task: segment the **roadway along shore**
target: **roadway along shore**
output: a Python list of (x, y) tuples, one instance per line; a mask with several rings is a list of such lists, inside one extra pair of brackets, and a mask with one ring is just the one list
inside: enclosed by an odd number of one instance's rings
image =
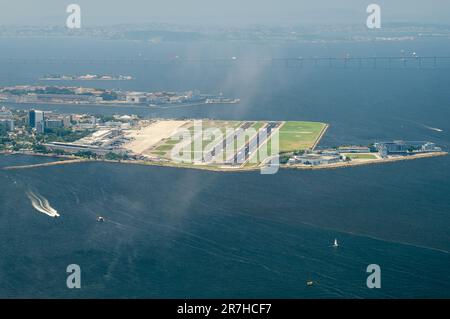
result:
[[(93, 162), (101, 162), (140, 165), (179, 168), (204, 170), (220, 172), (235, 172), (256, 171), (262, 168), (261, 166), (251, 167), (221, 166), (185, 164), (173, 163), (174, 162), (151, 161), (121, 160), (89, 159), (72, 157), (71, 159), (64, 160), (46, 163), (35, 164), (14, 166), (3, 167), (2, 170), (12, 170), (38, 168), (80, 163)], [(448, 152), (435, 152), (431, 153), (425, 153), (413, 155), (370, 160), (354, 160), (350, 162), (343, 162), (332, 164), (326, 164), (314, 166), (297, 164), (291, 165), (283, 164), (279, 166), (282, 169), (317, 170), (315, 169), (333, 169), (357, 166), (366, 165), (390, 163), (394, 162), (424, 158), (428, 158), (448, 155)], [(55, 157), (54, 155), (33, 154), (29, 153), (25, 155)], [(5, 154), (4, 152), (0, 154)]]

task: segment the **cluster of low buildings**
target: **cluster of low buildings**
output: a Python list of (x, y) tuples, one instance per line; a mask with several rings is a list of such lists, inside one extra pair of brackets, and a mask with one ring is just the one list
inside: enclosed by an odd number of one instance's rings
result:
[(110, 117), (104, 117), (98, 118), (94, 116), (83, 114), (61, 114), (52, 112), (33, 109), (26, 112), (13, 112), (5, 107), (0, 107), (0, 124), (1, 132), (14, 132), (13, 136), (20, 135), (27, 135), (31, 137), (35, 134), (43, 134), (58, 133), (57, 130), (67, 130), (71, 132), (82, 131), (86, 131), (85, 137), (81, 138), (74, 142), (48, 142), (41, 144), (51, 151), (62, 151), (73, 154), (81, 152), (90, 152), (99, 155), (104, 155), (111, 152), (118, 154), (123, 154), (126, 152), (120, 147), (129, 140), (122, 132), (131, 128), (139, 121), (138, 117), (134, 115), (117, 115)]
[(88, 104), (92, 104), (99, 103), (105, 100), (104, 96), (109, 96), (109, 94), (113, 94), (111, 90), (103, 90), (91, 88), (70, 87), (54, 86), (45, 86), (26, 85), (22, 86), (4, 87), (0, 88), (0, 100), (3, 100), (7, 102), (20, 103), (53, 103)]
[(394, 141), (392, 142), (383, 142), (375, 143), (374, 146), (380, 155), (383, 157), (399, 155), (408, 155), (422, 153), (439, 152), (443, 150), (439, 147), (435, 145), (437, 144), (427, 141)]
[(51, 129), (51, 130), (63, 128), (69, 128), (71, 125), (71, 119), (70, 115), (64, 115), (58, 114), (48, 111), (30, 110), (28, 114), (28, 124), (31, 128), (35, 129), (36, 133), (40, 133), (40, 134), (44, 133), (46, 129)]
[(288, 164), (299, 164), (315, 166), (320, 165), (325, 165), (338, 163), (344, 160), (344, 157), (336, 150), (325, 150), (321, 151), (311, 152), (306, 152), (302, 154), (298, 155), (294, 155), (288, 160)]
[(103, 121), (93, 116), (72, 114), (73, 127), (74, 130), (93, 130), (92, 134), (89, 135), (74, 142), (55, 142), (42, 144), (48, 149), (53, 151), (58, 150), (73, 154), (81, 152), (90, 152), (97, 155), (105, 155), (109, 153), (121, 154), (125, 154), (126, 150), (122, 148), (122, 144), (129, 142), (129, 138), (124, 135), (123, 131), (129, 129), (136, 124), (138, 120), (137, 116), (131, 115), (114, 116), (114, 120)]
[(128, 141), (126, 137), (124, 137), (118, 129), (111, 128), (109, 129), (101, 129), (84, 138), (80, 139), (75, 142), (58, 142), (44, 143), (43, 146), (50, 150), (54, 151), (58, 150), (66, 153), (73, 154), (81, 152), (89, 152), (98, 155), (105, 155), (109, 153), (126, 154), (125, 150), (121, 148), (122, 144)]
[(320, 165), (328, 165), (351, 160), (351, 156), (348, 154), (370, 154), (375, 155), (374, 158), (384, 158), (398, 156), (408, 156), (417, 154), (437, 152), (441, 152), (443, 150), (434, 143), (427, 141), (406, 141), (398, 140), (400, 141), (379, 142), (372, 145), (374, 146), (341, 146), (335, 149), (329, 149), (314, 151), (306, 151), (302, 154), (291, 156), (288, 161), (288, 164), (299, 164), (315, 166)]
[(28, 125), (38, 133), (44, 133), (46, 129), (50, 130), (64, 128), (71, 128), (74, 130), (90, 130), (107, 128), (120, 129), (128, 129), (133, 125), (137, 118), (134, 116), (125, 115), (121, 116), (116, 116), (114, 120), (110, 120), (103, 122), (94, 116), (77, 114), (67, 115), (60, 114), (49, 111), (31, 110), (28, 113)]
[(195, 90), (196, 91), (189, 91), (180, 93), (178, 92), (155, 92), (151, 93), (145, 92), (125, 92), (125, 101), (130, 104), (144, 104), (155, 105), (168, 104), (187, 103), (191, 103), (200, 102), (204, 101), (207, 97), (203, 95), (201, 95), (199, 91)]
[(66, 86), (27, 86), (22, 86), (4, 87), (0, 88), (0, 100), (16, 103), (43, 103), (66, 104), (106, 104), (108, 103), (152, 105), (177, 104), (184, 103), (205, 103), (209, 104), (216, 103), (238, 103), (240, 99), (232, 99), (226, 98), (221, 95), (217, 96), (213, 95), (200, 94), (199, 90), (194, 90), (183, 92), (142, 92), (100, 89), (82, 87)]

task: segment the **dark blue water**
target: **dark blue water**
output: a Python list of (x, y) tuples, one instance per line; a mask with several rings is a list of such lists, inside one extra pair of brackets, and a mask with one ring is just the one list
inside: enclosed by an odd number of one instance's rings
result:
[[(450, 162), (448, 156), (381, 165), (322, 171), (283, 170), (271, 177), (254, 173), (219, 173), (190, 170), (97, 163), (81, 164), (15, 171), (0, 171), (0, 295), (6, 297), (276, 297), (303, 298), (358, 297), (449, 297), (450, 234)], [(165, 109), (50, 106), (38, 107), (68, 112), (131, 113), (156, 117), (187, 117), (230, 119), (318, 120), (332, 124), (321, 144), (330, 146), (346, 143), (366, 143), (384, 139), (429, 139), (447, 148), (450, 140), (448, 70), (395, 70), (291, 69), (267, 65), (258, 67), (245, 63), (231, 67), (204, 65), (166, 66), (2, 65), (1, 84), (34, 83), (41, 74), (98, 72), (136, 75), (136, 82), (98, 83), (103, 86), (119, 85), (137, 90), (183, 90), (196, 88), (206, 92), (222, 92), (242, 98), (242, 104)], [(102, 56), (107, 52), (117, 56), (160, 56), (175, 55), (220, 57), (227, 56), (287, 56), (342, 55), (349, 51), (352, 55), (395, 55), (402, 49), (428, 54), (446, 55), (450, 48), (446, 42), (416, 42), (380, 44), (288, 45), (203, 44), (153, 46), (140, 43), (93, 43), (80, 41), (54, 40), (43, 43), (36, 41), (1, 40), (2, 55), (28, 56), (32, 47), (37, 56)], [(24, 193), (31, 189), (38, 190), (62, 215), (55, 220), (34, 210)], [(67, 290), (65, 268), (74, 262), (82, 268), (82, 290)], [(374, 262), (382, 268), (382, 289), (371, 290), (366, 287), (366, 267)], [(0, 157), (0, 166), (10, 165), (11, 157)], [(334, 237), (342, 243), (338, 250), (330, 247)], [(306, 287), (305, 282), (311, 278), (318, 283), (313, 287)], [(96, 223), (98, 214), (106, 217), (106, 223)], [(32, 159), (17, 157), (19, 163)]]

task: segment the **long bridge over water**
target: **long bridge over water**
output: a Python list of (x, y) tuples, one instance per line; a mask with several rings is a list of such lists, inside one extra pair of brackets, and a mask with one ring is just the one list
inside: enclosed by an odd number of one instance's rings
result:
[(139, 65), (146, 66), (159, 65), (203, 65), (229, 67), (238, 66), (268, 66), (290, 68), (305, 68), (309, 67), (318, 68), (371, 69), (444, 69), (450, 68), (450, 56), (374, 56), (354, 57), (350, 56), (342, 57), (317, 57), (261, 58), (254, 58), (236, 57), (213, 59), (192, 59), (177, 57), (166, 59), (134, 58), (85, 59), (73, 58), (10, 58), (0, 57), (0, 64), (29, 65)]

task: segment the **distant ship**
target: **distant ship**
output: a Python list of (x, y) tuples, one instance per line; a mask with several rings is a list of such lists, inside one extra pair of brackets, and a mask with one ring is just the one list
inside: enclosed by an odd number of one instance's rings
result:
[(337, 240), (335, 237), (334, 242), (332, 246), (334, 247), (338, 247), (339, 245)]

